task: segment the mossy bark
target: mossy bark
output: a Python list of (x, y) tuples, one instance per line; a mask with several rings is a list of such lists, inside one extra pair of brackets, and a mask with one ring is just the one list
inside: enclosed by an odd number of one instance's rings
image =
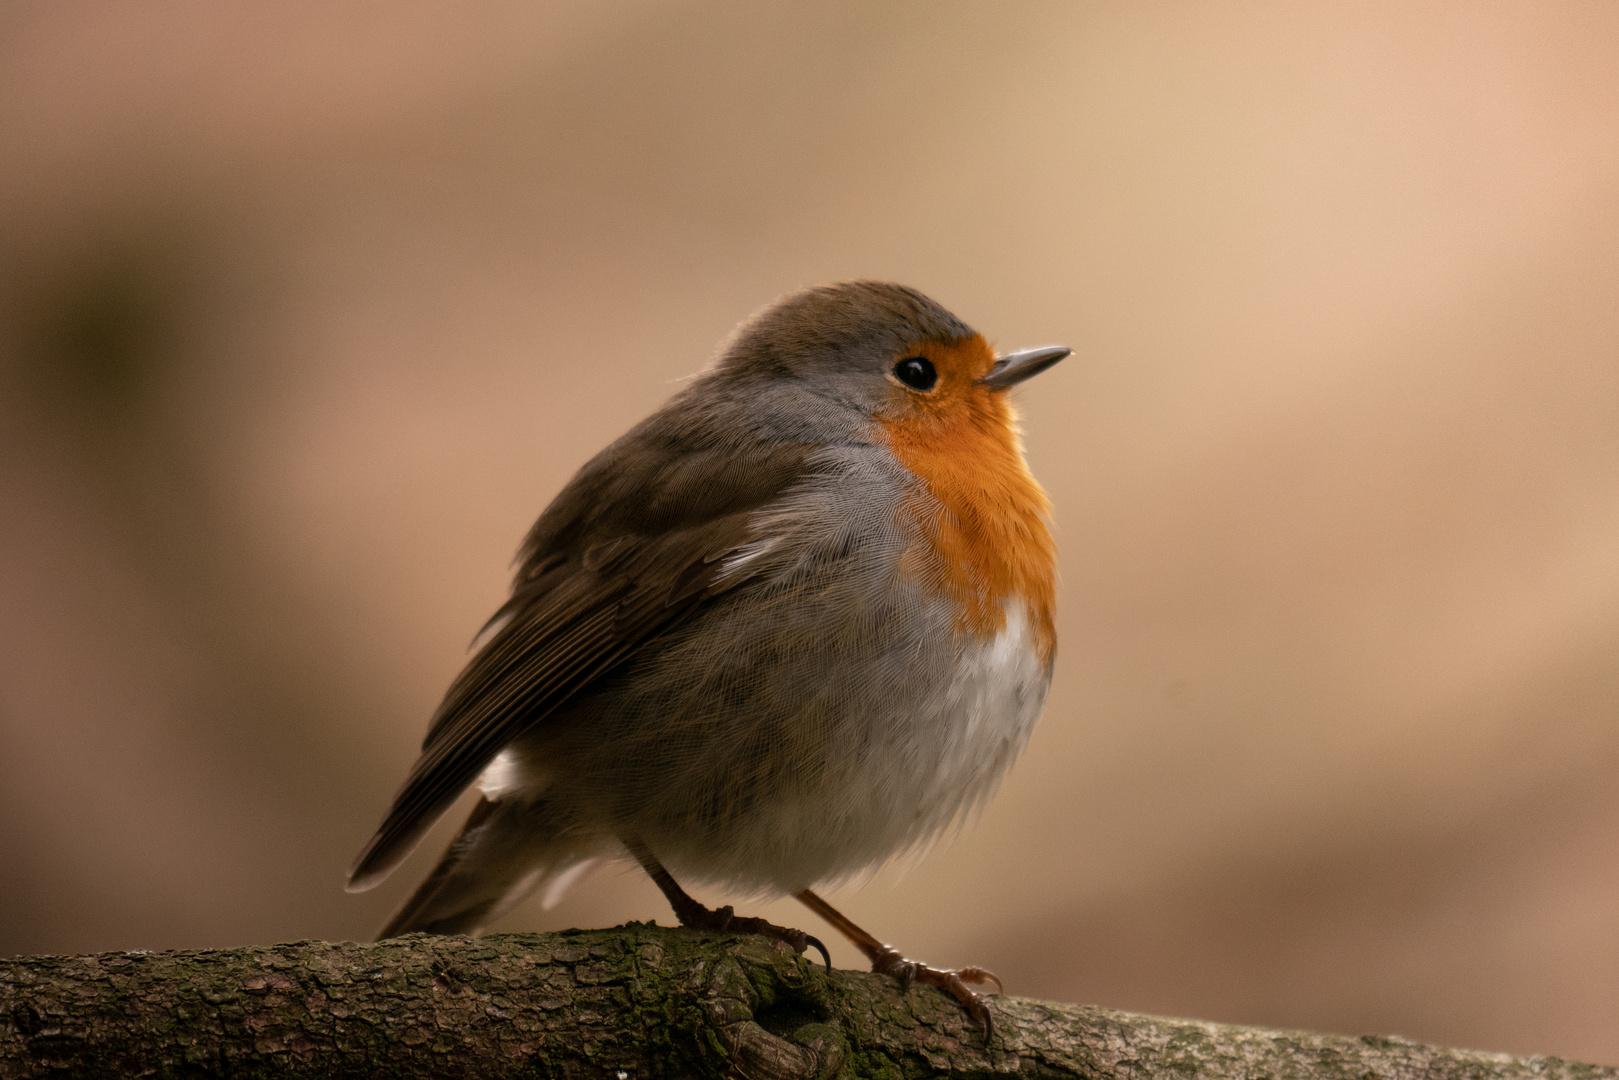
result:
[(468, 938), (414, 935), (370, 945), (314, 942), (230, 950), (26, 958), (0, 962), (0, 1076), (464, 1077), (747, 1078), (754, 1080), (1007, 1076), (1424, 1078), (1619, 1077), (1619, 1069), (1431, 1048), (1397, 1039), (1330, 1036), (1161, 1019), (1089, 1007), (1011, 998), (993, 999), (998, 1031), (991, 1047), (953, 1001), (930, 987), (902, 990), (890, 980), (855, 972), (826, 973), (771, 940), (633, 924), (610, 930)]

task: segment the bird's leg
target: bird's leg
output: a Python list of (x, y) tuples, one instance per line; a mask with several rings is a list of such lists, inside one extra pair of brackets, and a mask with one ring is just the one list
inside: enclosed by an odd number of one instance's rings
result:
[(812, 945), (821, 954), (827, 970), (831, 970), (829, 952), (820, 940), (800, 930), (779, 926), (760, 918), (736, 916), (730, 905), (717, 909), (708, 909), (686, 893), (641, 841), (631, 838), (624, 841), (626, 847), (665, 895), (681, 925), (698, 929), (759, 934), (782, 941), (799, 953)]
[(906, 958), (890, 945), (883, 943), (850, 920), (811, 890), (806, 889), (794, 894), (796, 898), (833, 926), (870, 959), (873, 972), (897, 978), (905, 990), (915, 981), (943, 989), (959, 1000), (970, 1016), (982, 1025), (987, 1043), (994, 1037), (994, 1023), (985, 999), (966, 985), (994, 982), (999, 993), (1002, 989), (1001, 981), (992, 972), (976, 967), (953, 970), (938, 969)]

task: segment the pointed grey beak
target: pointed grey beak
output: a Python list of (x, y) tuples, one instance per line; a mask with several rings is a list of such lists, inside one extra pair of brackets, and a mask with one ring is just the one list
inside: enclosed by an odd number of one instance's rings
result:
[(1004, 390), (1046, 370), (1070, 354), (1072, 350), (1066, 347), (1052, 346), (1022, 350), (999, 357), (989, 373), (976, 381), (980, 385), (996, 391)]

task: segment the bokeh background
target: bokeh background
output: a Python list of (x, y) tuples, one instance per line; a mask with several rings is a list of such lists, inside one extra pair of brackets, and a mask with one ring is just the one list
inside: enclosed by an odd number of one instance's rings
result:
[[(49, 3), (0, 6), (0, 954), (214, 946), (303, 938), (366, 938), (420, 876), (446, 829), (375, 894), (343, 894), (344, 868), (377, 822), (472, 634), (503, 596), (511, 554), (531, 519), (584, 459), (678, 388), (737, 320), (786, 291), (828, 279), (878, 276), (923, 287), (1007, 349), (1062, 341), (1077, 355), (1020, 391), (1030, 456), (1055, 503), (1063, 579), (1056, 684), (1033, 746), (975, 829), (837, 899), (857, 920), (931, 962), (994, 967), (1012, 992), (1214, 1019), (1408, 1037), (1619, 1062), (1619, 8), (1609, 3), (480, 3)], [(527, 904), (500, 927), (538, 929), (671, 916), (642, 875), (606, 871), (549, 912)], [(762, 912), (827, 933), (791, 904)]]

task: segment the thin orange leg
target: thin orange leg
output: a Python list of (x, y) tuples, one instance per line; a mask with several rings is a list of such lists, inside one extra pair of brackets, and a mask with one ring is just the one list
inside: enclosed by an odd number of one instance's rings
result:
[(913, 981), (937, 987), (951, 994), (963, 1005), (970, 1016), (982, 1025), (987, 1043), (993, 1038), (994, 1024), (986, 1000), (965, 985), (994, 982), (999, 993), (1003, 990), (1001, 982), (992, 972), (976, 967), (953, 970), (939, 969), (907, 959), (891, 946), (882, 942), (854, 923), (811, 890), (805, 889), (794, 894), (796, 898), (834, 927), (867, 956), (874, 972), (896, 977), (907, 990)]

